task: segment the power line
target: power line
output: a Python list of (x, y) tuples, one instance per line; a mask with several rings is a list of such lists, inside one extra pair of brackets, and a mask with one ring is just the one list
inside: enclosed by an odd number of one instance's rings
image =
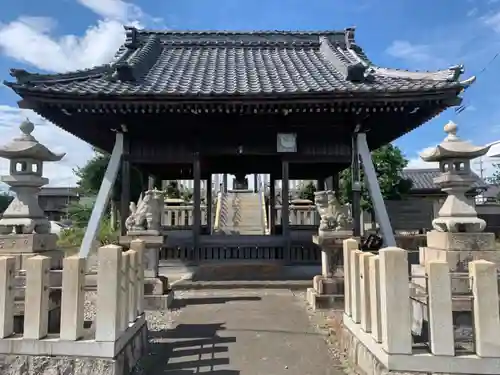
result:
[[(493, 63), (498, 57), (500, 54), (500, 52), (496, 52), (496, 53), (487, 63), (476, 75), (476, 79), (480, 77), (481, 75), (487, 71), (487, 70)], [(455, 118), (463, 112), (470, 106), (471, 102), (469, 98), (468, 103), (461, 105), (455, 109), (455, 114), (454, 116)], [(469, 89), (467, 92), (471, 91)]]

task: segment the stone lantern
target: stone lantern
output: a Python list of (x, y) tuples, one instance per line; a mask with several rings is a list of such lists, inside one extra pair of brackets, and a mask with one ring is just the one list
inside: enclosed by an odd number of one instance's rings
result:
[[(47, 178), (43, 178), (43, 162), (61, 160), (65, 154), (54, 154), (31, 135), (35, 126), (28, 119), (20, 125), (21, 134), (9, 143), (0, 147), (0, 157), (10, 160), (10, 174), (6, 176), (0, 176), (0, 180), (9, 185), (16, 195), (4, 213), (0, 223), (0, 255), (14, 257), (16, 261), (16, 272), (26, 269), (25, 260), (35, 255), (43, 255), (49, 257), (51, 269), (61, 269), (64, 253), (56, 249), (57, 235), (50, 232), (50, 223), (38, 203), (38, 194), (41, 187), (49, 182)], [(50, 285), (56, 288), (50, 290), (48, 310), (49, 332), (57, 332), (60, 319), (61, 291), (61, 279), (62, 273), (50, 273)], [(24, 319), (24, 289), (20, 288), (15, 291), (14, 316), (14, 329), (16, 333), (22, 332)], [(21, 273), (16, 278), (16, 287), (25, 286), (25, 274)]]
[[(447, 262), (450, 272), (468, 273), (469, 262), (481, 259), (493, 262), (500, 266), (500, 253), (496, 247), (494, 233), (483, 232), (487, 223), (478, 217), (473, 201), (466, 197), (466, 193), (477, 179), (471, 171), (471, 160), (486, 154), (491, 146), (476, 146), (459, 138), (457, 134), (458, 126), (450, 121), (444, 128), (447, 136), (439, 145), (434, 148), (424, 152), (420, 155), (423, 160), (429, 162), (438, 162), (441, 174), (433, 180), (448, 195), (437, 216), (432, 223), (434, 230), (428, 231), (426, 237), (427, 246), (419, 248), (419, 264), (411, 266), (412, 286), (416, 291), (416, 295), (427, 295), (426, 268), (428, 263), (436, 260)], [(468, 326), (472, 325), (471, 303), (467, 300), (454, 298), (452, 304), (454, 324)], [(425, 335), (423, 328), (423, 323), (426, 319), (427, 299), (423, 298), (412, 299), (413, 315), (413, 332), (415, 336)], [(469, 278), (451, 278), (452, 294), (469, 294)]]
[(35, 234), (46, 235), (50, 233), (50, 223), (38, 203), (38, 193), (41, 187), (49, 182), (47, 178), (43, 178), (43, 161), (60, 161), (66, 154), (55, 154), (35, 139), (31, 134), (34, 129), (34, 125), (28, 119), (20, 125), (21, 135), (15, 138), (9, 143), (0, 147), (0, 157), (10, 160), (10, 175), (0, 177), (1, 181), (9, 185), (16, 196), (5, 211), (0, 222), (0, 233), (4, 235), (15, 234)]
[(456, 134), (458, 129), (457, 125), (451, 121), (443, 128), (448, 135), (441, 144), (430, 150), (424, 152), (420, 155), (423, 160), (429, 162), (438, 162), (442, 174), (433, 181), (440, 186), (448, 195), (439, 212), (438, 217), (433, 220), (432, 225), (435, 230), (441, 232), (482, 232), (486, 226), (485, 221), (477, 217), (477, 213), (473, 202), (466, 197), (465, 194), (477, 179), (471, 171), (470, 163), (472, 159), (485, 155), (491, 146), (474, 146), (469, 142), (461, 140)]

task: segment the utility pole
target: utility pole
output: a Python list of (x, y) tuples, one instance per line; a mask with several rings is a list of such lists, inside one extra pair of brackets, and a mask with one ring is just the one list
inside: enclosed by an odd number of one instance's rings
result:
[(485, 170), (483, 166), (484, 166), (484, 164), (483, 157), (479, 157), (479, 161), (473, 163), (476, 165), (479, 165), (479, 169), (480, 177), (482, 180), (484, 176), (484, 170)]

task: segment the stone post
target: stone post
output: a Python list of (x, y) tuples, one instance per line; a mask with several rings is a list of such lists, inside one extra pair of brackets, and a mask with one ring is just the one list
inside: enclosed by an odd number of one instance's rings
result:
[(60, 339), (67, 340), (73, 341), (77, 340), (83, 336), (84, 322), (84, 292), (86, 265), (86, 260), (77, 256), (72, 256), (64, 259), (63, 264), (62, 296), (61, 313), (61, 328)]
[(0, 338), (5, 338), (14, 333), (14, 292), (13, 288), (14, 284), (15, 268), (15, 258), (2, 256), (0, 259)]
[(99, 265), (97, 287), (97, 308), (95, 341), (116, 341), (119, 337), (122, 330), (121, 320), (122, 298), (122, 247), (114, 245), (101, 246), (98, 251)]

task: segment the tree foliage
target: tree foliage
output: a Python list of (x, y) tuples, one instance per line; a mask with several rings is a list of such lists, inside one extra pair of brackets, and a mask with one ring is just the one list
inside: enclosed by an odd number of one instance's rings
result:
[(316, 188), (314, 183), (313, 182), (309, 182), (307, 185), (302, 188), (299, 194), (300, 199), (306, 199), (310, 200), (314, 202), (314, 193), (316, 192)]
[(5, 192), (1, 192), (0, 195), (0, 213), (4, 212), (12, 201), (13, 200), (13, 196)]
[[(105, 172), (111, 156), (94, 149), (95, 154), (83, 167), (75, 169), (74, 172), (79, 179), (78, 183), (78, 188), (81, 193), (85, 195), (95, 195), (98, 193), (101, 183), (104, 178)], [(141, 172), (135, 168), (131, 168), (130, 176), (131, 184), (130, 194), (131, 201), (137, 201), (143, 189), (143, 176)], [(117, 201), (120, 199), (121, 189), (121, 171), (119, 171), (114, 187), (112, 200)]]
[(494, 185), (500, 185), (500, 164), (496, 163), (493, 164), (494, 170), (492, 176), (486, 178), (487, 182)]
[[(399, 200), (410, 191), (413, 181), (402, 178), (402, 172), (409, 162), (398, 147), (388, 144), (372, 152), (372, 158), (383, 198), (386, 200)], [(352, 172), (350, 168), (345, 170), (341, 173), (340, 180), (339, 198), (344, 202), (352, 203)], [(365, 182), (364, 173), (361, 167), (361, 208), (370, 212), (373, 208), (368, 189)]]

